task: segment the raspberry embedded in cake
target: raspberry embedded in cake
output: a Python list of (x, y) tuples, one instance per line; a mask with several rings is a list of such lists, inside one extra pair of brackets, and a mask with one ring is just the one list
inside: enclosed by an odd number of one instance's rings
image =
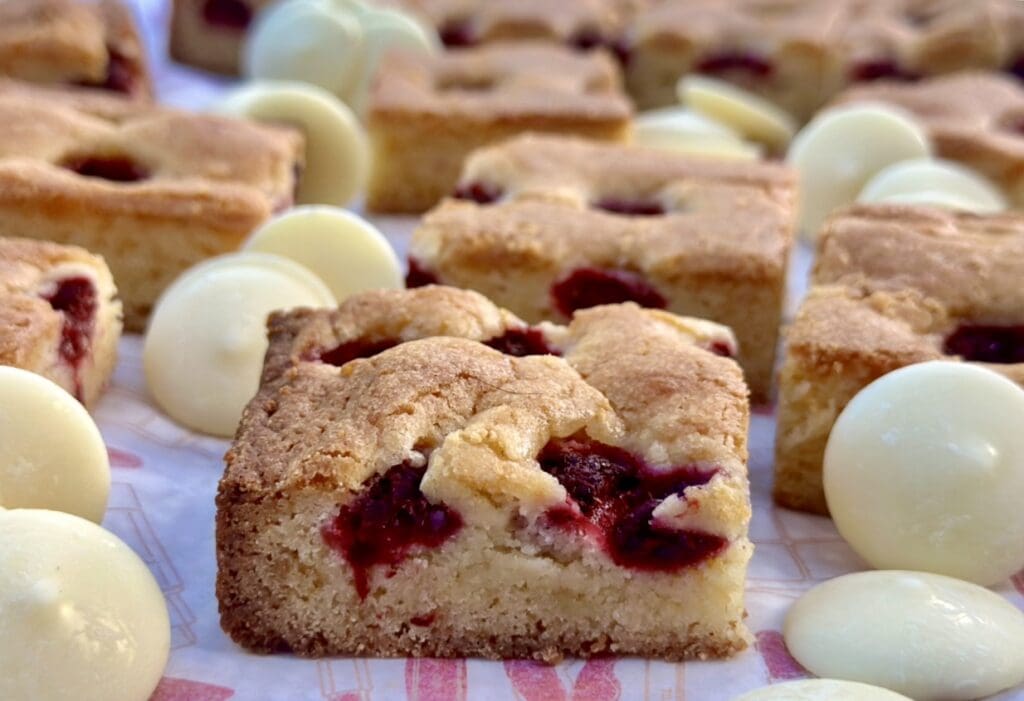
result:
[(66, 169), (86, 177), (93, 177), (120, 183), (130, 183), (137, 182), (147, 179), (150, 174), (146, 168), (130, 157), (119, 155), (99, 155), (97, 156), (72, 156), (65, 159), (61, 164)]
[(400, 342), (391, 338), (377, 341), (369, 341), (359, 340), (344, 342), (330, 349), (314, 355), (315, 359), (328, 364), (340, 367), (355, 359), (368, 358), (393, 347)]
[(421, 491), (420, 484), (427, 466), (417, 468), (406, 462), (391, 468), (368, 484), (352, 502), (342, 506), (339, 515), (321, 530), (324, 540), (343, 555), (351, 566), (356, 589), (362, 599), (370, 593), (368, 571), (375, 566), (392, 566), (400, 564), (415, 547), (435, 548), (454, 535), (462, 525), (461, 516), (442, 504), (432, 504)]
[(586, 439), (553, 440), (543, 450), (538, 459), (542, 469), (556, 477), (569, 494), (570, 504), (553, 510), (551, 523), (574, 529), (581, 518), (593, 527), (610, 557), (619, 565), (644, 570), (670, 571), (697, 564), (720, 552), (728, 543), (723, 537), (699, 531), (676, 530), (659, 523), (653, 516), (654, 509), (666, 498), (673, 495), (682, 497), (688, 487), (706, 484), (716, 472), (687, 466), (655, 471), (635, 456), (619, 448)]
[(875, 59), (860, 62), (854, 65), (849, 72), (849, 79), (853, 82), (869, 82), (877, 80), (893, 80), (911, 82), (921, 79), (920, 75), (904, 68), (894, 60), (888, 59)]
[(471, 20), (466, 18), (455, 18), (442, 22), (438, 30), (438, 35), (443, 46), (449, 49), (454, 49), (470, 47), (479, 43), (479, 38)]
[(542, 332), (538, 329), (530, 327), (524, 328), (510, 328), (503, 334), (483, 342), (488, 346), (508, 355), (519, 357), (523, 357), (531, 355), (561, 355), (549, 345)]
[(62, 313), (63, 317), (59, 353), (62, 360), (70, 366), (74, 378), (76, 399), (83, 400), (83, 384), (81, 374), (81, 365), (91, 351), (93, 330), (98, 303), (96, 288), (92, 281), (84, 277), (65, 278), (58, 282), (54, 291), (44, 297), (54, 310)]
[(499, 186), (489, 183), (481, 181), (473, 181), (465, 183), (460, 183), (455, 190), (453, 194), (453, 198), (470, 201), (480, 204), (490, 204), (495, 202), (502, 198), (504, 194), (504, 190)]
[(651, 199), (634, 199), (615, 197), (605, 197), (594, 202), (593, 207), (612, 213), (627, 216), (660, 216), (667, 212), (661, 202)]
[(693, 69), (699, 73), (713, 75), (742, 75), (754, 78), (766, 78), (774, 73), (774, 65), (769, 59), (751, 52), (739, 51), (725, 51), (710, 54), (697, 61)]
[(961, 357), (969, 361), (1000, 364), (1024, 363), (1024, 325), (1001, 326), (997, 325), (963, 324), (945, 339), (944, 353)]
[(113, 47), (107, 47), (108, 55), (106, 73), (102, 81), (76, 81), (74, 84), (79, 86), (97, 88), (127, 95), (131, 95), (137, 92), (140, 80), (139, 67), (136, 62), (130, 59)]
[(205, 22), (209, 25), (224, 29), (241, 32), (248, 28), (252, 20), (252, 8), (242, 0), (206, 0), (202, 7), (202, 15)]
[(413, 288), (436, 284), (440, 282), (439, 277), (427, 268), (415, 258), (410, 257), (408, 261), (408, 271), (406, 275), (405, 283), (408, 288)]
[(556, 307), (564, 316), (570, 316), (577, 310), (607, 304), (612, 304), (632, 301), (644, 307), (661, 309), (667, 307), (667, 299), (641, 275), (626, 270), (591, 268), (577, 268), (552, 286), (551, 293)]

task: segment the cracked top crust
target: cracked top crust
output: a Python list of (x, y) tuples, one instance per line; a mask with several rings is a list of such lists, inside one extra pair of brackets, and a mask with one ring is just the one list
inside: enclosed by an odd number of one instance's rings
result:
[[(108, 81), (110, 70), (125, 70), (130, 72), (128, 85), (121, 86), (134, 96), (148, 97), (152, 92), (147, 73), (145, 54), (129, 10), (117, 0), (78, 1), (74, 0), (4, 0), (0, 5), (0, 74), (34, 82), (90, 84), (101, 88)], [(116, 61), (124, 65), (111, 67), (111, 63)]]
[[(750, 509), (745, 496), (747, 393), (738, 365), (695, 345), (708, 332), (729, 333), (724, 327), (624, 304), (579, 311), (568, 326), (541, 325), (541, 333), (562, 355), (509, 356), (473, 340), (527, 325), (475, 293), (450, 288), (427, 287), (409, 291), (373, 292), (354, 297), (335, 311), (301, 310), (273, 315), (270, 325), (271, 343), (263, 385), (244, 413), (220, 488), (220, 500), (259, 500), (300, 488), (354, 492), (372, 476), (402, 462), (429, 463), (422, 487), (427, 497), (450, 504), (471, 520), (506, 523), (509, 510), (534, 515), (566, 500), (565, 489), (537, 465), (536, 456), (550, 439), (584, 432), (592, 439), (627, 449), (654, 466), (698, 465), (718, 468), (717, 475), (696, 495), (724, 494), (721, 506), (708, 509), (717, 524), (725, 509), (738, 522), (719, 526), (732, 532)], [(309, 358), (310, 348), (350, 340), (375, 340), (381, 333), (407, 341), (373, 356), (335, 367)], [(433, 336), (409, 340), (439, 329), (471, 338)], [(421, 315), (426, 308), (439, 318), (426, 324)]]
[(393, 118), (461, 118), (490, 123), (515, 123), (525, 121), (527, 126), (539, 119), (570, 119), (583, 123), (625, 123), (632, 114), (631, 103), (621, 92), (618, 68), (610, 57), (600, 52), (582, 54), (560, 46), (537, 42), (497, 43), (482, 47), (443, 53), (429, 58), (401, 53), (390, 54), (378, 72), (371, 95), (370, 118), (377, 121)]
[[(78, 208), (86, 201), (90, 209), (126, 216), (153, 217), (206, 222), (221, 229), (249, 228), (292, 202), (296, 170), (303, 162), (303, 137), (291, 128), (266, 126), (218, 116), (193, 114), (80, 91), (43, 88), (0, 81), (0, 123), (5, 125), (0, 134), (0, 204), (26, 204), (56, 210)], [(85, 177), (63, 166), (82, 159), (123, 159), (145, 172), (137, 182), (116, 182), (100, 177)]]
[(110, 272), (102, 258), (78, 247), (61, 245), (44, 241), (0, 237), (0, 350), (0, 364), (27, 368), (41, 343), (56, 348), (63, 322), (63, 315), (54, 309), (42, 296), (52, 291), (58, 281), (71, 277), (87, 277), (96, 285), (100, 302), (111, 300), (114, 294), (114, 284)]
[(1016, 180), (1024, 167), (1024, 90), (1014, 78), (990, 72), (970, 71), (932, 78), (916, 83), (882, 81), (853, 87), (839, 95), (833, 105), (861, 102), (883, 102), (907, 110), (927, 130), (942, 155), (948, 158), (968, 162), (989, 176), (1001, 181)]
[(949, 316), (979, 323), (1024, 323), (1024, 216), (1018, 213), (981, 215), (924, 207), (879, 204), (854, 206), (835, 215), (826, 223), (819, 241), (812, 281), (818, 284), (835, 283), (889, 290), (913, 288), (939, 303)]

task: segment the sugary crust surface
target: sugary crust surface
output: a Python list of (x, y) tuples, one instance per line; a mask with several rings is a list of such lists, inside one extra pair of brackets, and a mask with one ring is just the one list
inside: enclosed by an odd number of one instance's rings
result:
[(5, 0), (0, 6), (0, 75), (46, 83), (87, 83), (101, 87), (107, 79), (111, 61), (120, 61), (119, 69), (130, 72), (130, 95), (137, 97), (148, 97), (152, 92), (144, 50), (129, 10), (117, 0), (93, 0), (82, 2), (71, 0)]
[[(545, 339), (565, 356), (510, 357), (476, 342), (526, 325), (473, 292), (428, 286), (417, 290), (372, 292), (350, 299), (336, 311), (298, 311), (276, 314), (270, 321), (271, 344), (261, 390), (246, 409), (218, 493), (218, 590), (224, 627), (239, 643), (260, 651), (287, 647), (303, 654), (524, 656), (552, 660), (566, 654), (590, 655), (603, 649), (640, 651), (672, 658), (728, 654), (746, 644), (734, 600), (713, 616), (732, 617), (728, 632), (677, 633), (672, 640), (607, 637), (617, 624), (595, 623), (591, 633), (575, 633), (555, 620), (535, 638), (502, 633), (518, 624), (500, 617), (489, 634), (445, 631), (447, 626), (389, 638), (374, 625), (360, 623), (364, 607), (372, 619), (377, 602), (354, 600), (344, 622), (320, 619), (320, 630), (293, 630), (270, 611), (257, 612), (263, 585), (246, 572), (267, 518), (282, 523), (323, 524), (372, 477), (399, 463), (428, 464), (421, 488), (428, 499), (456, 509), (464, 521), (463, 535), (398, 569), (389, 586), (401, 588), (428, 561), (482, 557), (496, 547), (494, 580), (481, 586), (490, 587), (535, 555), (504, 556), (524, 547), (515, 534), (567, 498), (565, 489), (535, 459), (549, 439), (582, 434), (633, 452), (655, 466), (698, 465), (719, 469), (711, 481), (661, 505), (660, 517), (680, 528), (701, 528), (730, 539), (731, 545), (708, 565), (707, 577), (732, 576), (750, 554), (745, 535), (750, 513), (746, 482), (747, 392), (736, 364), (694, 345), (715, 326), (625, 304), (580, 311), (569, 326), (540, 326)], [(334, 367), (310, 359), (312, 351), (354, 340), (370, 342), (386, 338), (406, 341), (375, 356)], [(613, 578), (616, 568), (592, 553), (576, 552), (570, 566)], [(652, 593), (686, 580), (683, 574), (651, 576)], [(340, 569), (331, 583), (333, 600), (353, 596)], [(326, 552), (312, 569), (335, 569), (337, 554)], [(309, 511), (286, 516), (297, 504), (314, 504)], [(338, 639), (337, 625), (353, 632)]]
[(1024, 201), (1024, 90), (1014, 78), (996, 73), (972, 71), (936, 77), (916, 83), (903, 83), (883, 81), (853, 87), (839, 95), (833, 103), (839, 105), (861, 102), (880, 102), (894, 105), (907, 111), (928, 131), (940, 156), (966, 163), (1003, 186), (1018, 205)]
[(1017, 323), (1024, 320), (1024, 216), (1018, 213), (982, 215), (931, 208), (900, 205), (857, 205), (835, 215), (826, 223), (819, 240), (818, 252), (812, 276), (814, 283), (867, 284), (876, 289), (895, 290), (913, 288), (942, 304), (950, 316), (972, 320), (977, 323)]
[(558, 46), (538, 42), (496, 43), (481, 47), (454, 52), (445, 52), (429, 59), (401, 53), (391, 55), (380, 68), (371, 95), (370, 122), (385, 122), (391, 119), (461, 119), (485, 125), (520, 124), (525, 128), (539, 128), (538, 120), (571, 120), (577, 123), (619, 123), (629, 119), (632, 110), (629, 101), (619, 92), (619, 73), (612, 59), (603, 53), (580, 54)]
[[(121, 308), (110, 272), (102, 259), (81, 248), (34, 240), (0, 237), (0, 364), (17, 367), (35, 372), (55, 381), (73, 394), (80, 393), (84, 404), (91, 407), (112, 372), (121, 328), (120, 314)], [(66, 277), (81, 277), (89, 278), (96, 287), (98, 308), (92, 342), (92, 357), (84, 371), (83, 386), (77, 389), (67, 369), (59, 366), (57, 350), (61, 342), (62, 314), (54, 309), (42, 296), (53, 291), (56, 283)]]

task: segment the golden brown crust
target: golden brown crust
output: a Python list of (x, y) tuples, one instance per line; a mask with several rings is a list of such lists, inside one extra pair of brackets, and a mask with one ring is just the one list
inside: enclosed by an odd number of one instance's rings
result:
[(976, 323), (1017, 323), (1024, 320), (1024, 216), (1018, 213), (983, 215), (904, 205), (859, 205), (835, 214), (824, 226), (813, 273), (814, 283), (865, 284), (877, 289), (895, 290), (912, 288), (939, 302), (950, 316), (971, 320)]
[(927, 131), (935, 146), (937, 155), (965, 163), (1001, 185), (1017, 205), (1024, 203), (1024, 136), (1021, 129), (1024, 124), (1024, 90), (1014, 78), (996, 73), (972, 71), (931, 78), (917, 83), (898, 83), (885, 81), (853, 87), (835, 98), (834, 104), (842, 105), (860, 102), (883, 102), (908, 111)]
[[(116, 292), (110, 272), (102, 259), (81, 248), (34, 240), (0, 237), (0, 364), (22, 368), (47, 377), (77, 396), (89, 407), (94, 403), (112, 371), (121, 327), (120, 317), (121, 305), (116, 300)], [(54, 291), (59, 280), (86, 276), (97, 289), (97, 307), (91, 339), (90, 357), (84, 360), (76, 378), (76, 372), (62, 363), (58, 355), (64, 318), (44, 297)]]
[[(152, 93), (144, 49), (129, 10), (117, 0), (98, 0), (83, 2), (72, 0), (5, 0), (0, 6), (0, 75), (44, 83), (80, 84), (122, 90), (132, 97), (149, 97)], [(111, 70), (122, 74), (110, 80)]]
[[(741, 576), (751, 548), (745, 537), (750, 511), (746, 480), (747, 392), (736, 364), (694, 345), (712, 325), (626, 304), (581, 311), (569, 326), (542, 325), (537, 331), (565, 356), (510, 357), (459, 334), (483, 340), (524, 324), (475, 293), (430, 286), (417, 290), (369, 292), (349, 300), (337, 311), (304, 310), (275, 314), (270, 321), (271, 342), (262, 387), (245, 412), (218, 493), (218, 589), (223, 627), (242, 645), (260, 651), (288, 649), (307, 655), (339, 654), (524, 656), (553, 661), (564, 655), (592, 655), (607, 651), (664, 656), (671, 659), (727, 655), (744, 646), (747, 638), (741, 623)], [(719, 470), (709, 483), (665, 500), (658, 515), (677, 528), (695, 528), (720, 535), (731, 544), (694, 577), (670, 573), (623, 577), (622, 570), (578, 540), (542, 545), (557, 551), (537, 558), (526, 533), (549, 508), (565, 502), (566, 490), (536, 462), (536, 456), (550, 439), (582, 434), (630, 450), (655, 466), (698, 465)], [(372, 477), (402, 462), (427, 465), (421, 488), (426, 498), (457, 510), (466, 525), (451, 545), (428, 550), (395, 569), (373, 598), (357, 599), (335, 553), (324, 549), (319, 528)], [(612, 620), (611, 602), (624, 594), (609, 581), (666, 602), (680, 626), (663, 636)], [(374, 356), (333, 367), (314, 360), (337, 342), (406, 341)], [(466, 580), (427, 586), (429, 603), (411, 600), (407, 588), (431, 569), (437, 573), (462, 572)], [(576, 588), (598, 609), (550, 612), (561, 605), (547, 594)], [(310, 592), (319, 602), (301, 606), (286, 591), (303, 590), (326, 575), (329, 583)], [(627, 603), (648, 618), (667, 615), (659, 606), (629, 594)], [(525, 575), (531, 586), (507, 590), (502, 604), (488, 604), (492, 592)], [(406, 623), (420, 606), (434, 610), (420, 629)], [(688, 586), (694, 589), (693, 598), (680, 598)], [(564, 577), (548, 570), (565, 566)]]
[(579, 54), (564, 48), (542, 43), (499, 43), (456, 52), (446, 52), (432, 58), (398, 53), (391, 55), (379, 71), (372, 91), (369, 120), (372, 126), (394, 120), (460, 120), (479, 125), (517, 125), (521, 128), (542, 128), (546, 124), (620, 124), (630, 118), (631, 104), (620, 92), (618, 71), (611, 58), (601, 53)]

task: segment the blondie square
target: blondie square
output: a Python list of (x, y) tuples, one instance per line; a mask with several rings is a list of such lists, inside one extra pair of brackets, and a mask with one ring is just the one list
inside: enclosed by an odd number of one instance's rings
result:
[(57, 383), (88, 407), (95, 404), (114, 369), (121, 330), (121, 307), (110, 271), (102, 259), (80, 248), (26, 239), (0, 238), (0, 364), (32, 371)]
[(569, 319), (578, 308), (631, 300), (641, 305), (709, 319), (732, 327), (739, 341), (739, 359), (756, 400), (768, 399), (785, 292), (785, 276), (793, 235), (796, 200), (794, 175), (784, 166), (695, 159), (669, 152), (560, 137), (527, 135), (474, 153), (466, 164), (456, 195), (470, 201), (449, 200), (423, 218), (411, 241), (409, 286), (434, 282), (476, 290), (530, 322)]
[(628, 137), (631, 112), (630, 102), (620, 93), (618, 68), (605, 52), (578, 53), (563, 47), (541, 43), (498, 43), (444, 54), (431, 58), (393, 53), (380, 68), (371, 96), (368, 123), (374, 158), (367, 194), (367, 208), (377, 212), (409, 213), (424, 212), (454, 190), (465, 157), (475, 149), (526, 131), (563, 133), (619, 142)]
[(124, 304), (126, 328), (141, 331), (157, 295), (181, 272), (204, 258), (234, 250), (257, 225), (292, 203), (297, 176), (303, 161), (303, 138), (298, 131), (215, 116), (197, 115), (102, 95), (91, 91), (57, 90), (0, 82), (0, 219), (0, 235), (28, 237), (78, 245), (103, 256), (112, 270)]
[(980, 216), (919, 207), (874, 205), (855, 207), (832, 217), (823, 230), (813, 276), (814, 285), (786, 334), (786, 352), (781, 376), (777, 431), (774, 494), (780, 505), (824, 514), (827, 510), (821, 482), (822, 461), (828, 436), (838, 415), (855, 394), (878, 377), (910, 364), (941, 359), (982, 363), (1024, 384), (1024, 224), (1024, 215), (1010, 214)]
[(727, 656), (746, 646), (750, 638), (742, 622), (744, 573), (752, 548), (746, 537), (750, 511), (746, 474), (748, 403), (739, 367), (705, 348), (733, 342), (725, 327), (624, 303), (579, 312), (567, 326), (529, 325), (470, 291), (434, 286), (408, 291), (377, 291), (354, 296), (336, 310), (299, 310), (271, 315), (269, 348), (262, 387), (243, 415), (217, 496), (218, 593), (222, 625), (235, 641), (257, 652), (288, 650), (304, 655), (525, 657), (554, 662), (562, 657), (617, 654), (676, 659)]

